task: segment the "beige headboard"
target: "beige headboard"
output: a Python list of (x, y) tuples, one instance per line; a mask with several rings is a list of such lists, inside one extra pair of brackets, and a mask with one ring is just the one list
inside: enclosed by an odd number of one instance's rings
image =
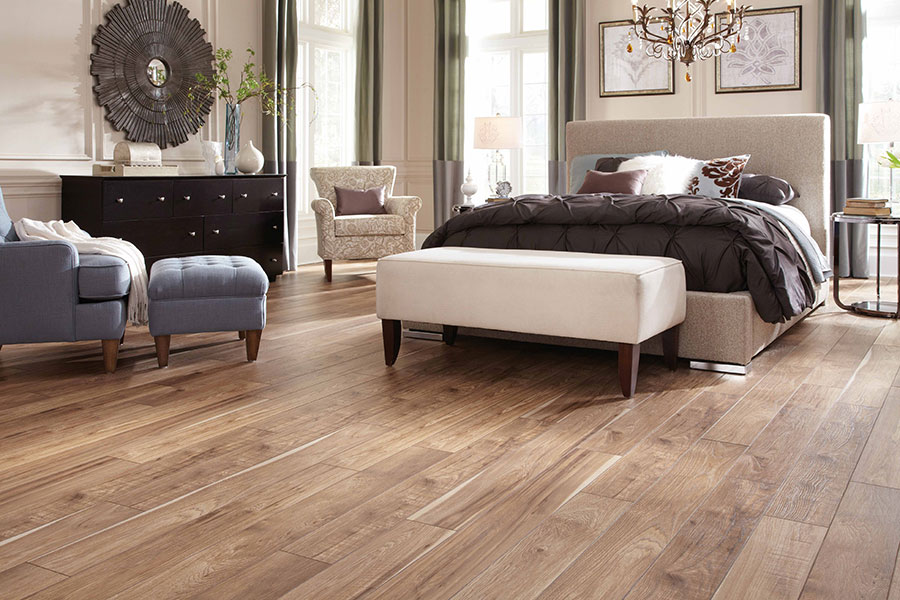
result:
[(788, 180), (801, 196), (790, 203), (805, 214), (810, 222), (813, 236), (825, 253), (829, 253), (830, 173), (830, 123), (827, 115), (808, 114), (804, 115), (787, 115), (636, 120), (582, 121), (567, 123), (567, 159), (586, 154), (625, 154), (665, 150), (670, 153), (701, 159), (709, 159), (750, 153), (751, 157), (746, 172), (775, 176)]

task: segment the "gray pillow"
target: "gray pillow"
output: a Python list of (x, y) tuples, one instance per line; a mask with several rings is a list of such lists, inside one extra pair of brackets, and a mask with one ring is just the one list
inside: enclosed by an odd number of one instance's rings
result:
[(667, 150), (660, 150), (658, 151), (646, 152), (631, 154), (616, 153), (614, 154), (592, 154), (576, 156), (571, 160), (569, 172), (569, 184), (568, 189), (569, 193), (574, 193), (581, 188), (584, 182), (584, 178), (589, 170), (605, 170), (596, 168), (599, 159), (620, 158), (627, 159), (647, 155), (668, 156)]
[(0, 243), (18, 241), (19, 239), (16, 233), (11, 220), (7, 212), (3, 199), (2, 190), (0, 190)]
[(756, 201), (774, 205), (779, 205), (789, 203), (799, 195), (786, 180), (766, 175), (748, 174), (742, 174), (738, 198)]
[(368, 189), (363, 191), (343, 188), (335, 186), (336, 204), (336, 216), (359, 215), (386, 214), (384, 204), (385, 186)]

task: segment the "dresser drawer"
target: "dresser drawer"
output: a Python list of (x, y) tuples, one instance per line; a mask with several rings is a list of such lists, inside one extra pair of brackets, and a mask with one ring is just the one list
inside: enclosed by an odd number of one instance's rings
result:
[(283, 242), (283, 212), (278, 212), (270, 213), (212, 216), (205, 218), (205, 248), (211, 251), (219, 251), (237, 247), (278, 244)]
[(229, 252), (230, 255), (245, 256), (253, 259), (260, 264), (271, 281), (274, 281), (277, 275), (281, 275), (284, 271), (284, 266), (283, 245), (279, 245), (246, 247), (236, 248)]
[(152, 221), (140, 221), (116, 223), (108, 223), (104, 225), (104, 235), (121, 238), (131, 242), (147, 257), (152, 256), (172, 255), (199, 252), (203, 251), (203, 218), (199, 217), (192, 218), (176, 218)]
[(121, 181), (105, 181), (103, 185), (103, 221), (115, 221), (171, 217), (174, 213), (172, 200), (173, 184), (171, 180), (125, 180)]
[(237, 179), (233, 181), (234, 213), (249, 213), (275, 211), (281, 211), (284, 207), (283, 178), (261, 178), (259, 179)]
[(232, 182), (228, 180), (202, 179), (179, 179), (174, 182), (174, 216), (196, 216), (222, 214), (228, 214), (232, 212)]

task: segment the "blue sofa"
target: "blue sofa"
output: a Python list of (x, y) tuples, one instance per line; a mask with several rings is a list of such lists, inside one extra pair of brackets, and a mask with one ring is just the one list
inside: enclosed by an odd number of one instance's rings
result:
[(74, 246), (66, 242), (20, 242), (7, 212), (0, 190), (0, 346), (8, 344), (102, 340), (105, 371), (112, 373), (116, 369), (119, 345), (126, 327), (126, 300), (131, 282), (129, 270), (124, 260), (114, 257), (99, 255), (79, 255)]

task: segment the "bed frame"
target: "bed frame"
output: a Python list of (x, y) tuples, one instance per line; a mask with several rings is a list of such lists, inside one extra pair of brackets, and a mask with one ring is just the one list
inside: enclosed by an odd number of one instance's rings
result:
[[(810, 222), (813, 237), (825, 253), (830, 251), (828, 218), (830, 203), (830, 122), (826, 114), (631, 120), (588, 121), (569, 122), (567, 126), (567, 156), (569, 161), (578, 156), (592, 154), (628, 154), (664, 150), (670, 153), (704, 159), (750, 154), (747, 172), (776, 176), (788, 180), (800, 195), (791, 204), (802, 211)], [(748, 373), (752, 359), (785, 332), (824, 302), (828, 292), (827, 283), (817, 287), (817, 298), (814, 306), (786, 323), (774, 324), (764, 322), (756, 312), (749, 292), (723, 293), (687, 292), (687, 318), (681, 328), (678, 357), (690, 359), (692, 368), (740, 374)], [(607, 345), (581, 340), (541, 337), (482, 330), (460, 330), (475, 335), (603, 348)], [(662, 355), (662, 345), (657, 337), (642, 344), (642, 352)]]

